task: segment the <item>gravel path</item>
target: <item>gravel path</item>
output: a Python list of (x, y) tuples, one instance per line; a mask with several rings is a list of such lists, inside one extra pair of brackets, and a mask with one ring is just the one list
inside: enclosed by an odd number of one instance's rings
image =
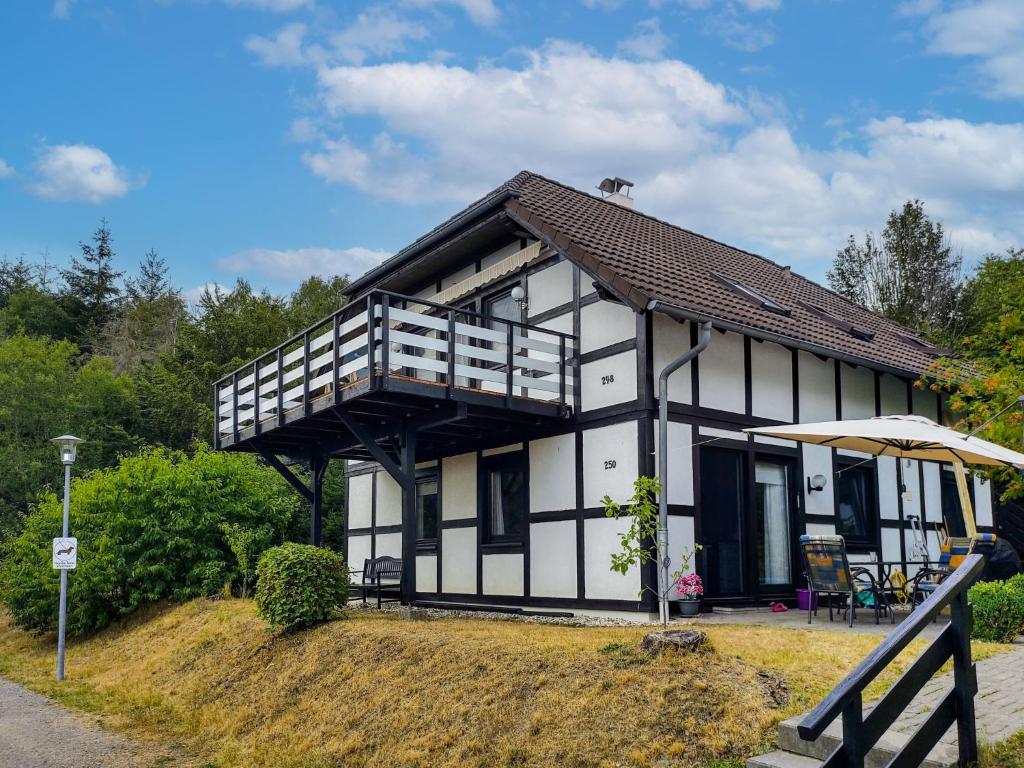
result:
[(0, 768), (147, 768), (155, 764), (181, 765), (172, 759), (154, 759), (155, 755), (143, 756), (142, 751), (122, 737), (106, 732), (96, 725), (41, 696), (13, 683), (0, 679)]

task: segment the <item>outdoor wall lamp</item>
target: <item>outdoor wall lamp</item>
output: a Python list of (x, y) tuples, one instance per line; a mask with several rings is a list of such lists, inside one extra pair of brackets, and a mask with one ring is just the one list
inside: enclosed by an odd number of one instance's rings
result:
[(808, 492), (823, 491), (827, 484), (827, 479), (825, 475), (820, 474), (816, 474), (807, 478), (807, 488)]
[(528, 299), (525, 291), (520, 285), (516, 285), (511, 289), (510, 296), (520, 307), (525, 312), (528, 308)]

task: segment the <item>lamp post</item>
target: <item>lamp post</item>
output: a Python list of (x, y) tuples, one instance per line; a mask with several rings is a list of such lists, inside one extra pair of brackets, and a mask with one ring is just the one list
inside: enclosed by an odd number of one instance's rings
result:
[[(66, 540), (69, 536), (69, 518), (71, 467), (75, 460), (77, 452), (77, 445), (84, 440), (71, 435), (64, 435), (50, 440), (60, 447), (61, 457), (65, 472), (62, 536)], [(57, 667), (56, 677), (57, 681), (63, 681), (64, 675), (67, 594), (67, 567), (60, 567), (60, 584)], [(57, 549), (55, 545), (55, 558)]]

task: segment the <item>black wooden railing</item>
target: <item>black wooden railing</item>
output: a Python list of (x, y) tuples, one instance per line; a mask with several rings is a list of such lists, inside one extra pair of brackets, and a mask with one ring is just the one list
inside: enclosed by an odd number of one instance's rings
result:
[[(842, 716), (842, 742), (824, 761), (823, 768), (863, 768), (867, 754), (905, 709), (917, 693), (949, 659), (953, 659), (954, 684), (938, 705), (933, 708), (925, 721), (888, 764), (889, 768), (909, 768), (919, 766), (953, 723), (957, 724), (959, 759), (961, 766), (977, 761), (977, 743), (974, 702), (977, 685), (970, 644), (972, 613), (967, 591), (984, 567), (984, 555), (972, 554), (911, 615), (849, 674), (798, 726), (800, 737), (807, 741), (816, 740), (837, 717)], [(863, 691), (947, 605), (951, 607), (951, 620), (931, 644), (913, 663), (865, 717), (863, 713)]]

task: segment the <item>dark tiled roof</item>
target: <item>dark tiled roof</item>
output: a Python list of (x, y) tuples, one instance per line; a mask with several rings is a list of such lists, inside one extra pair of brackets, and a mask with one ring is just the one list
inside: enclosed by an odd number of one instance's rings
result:
[[(559, 249), (577, 260), (638, 309), (655, 299), (689, 311), (837, 352), (845, 356), (912, 374), (924, 372), (934, 360), (934, 354), (904, 338), (912, 332), (767, 259), (528, 172), (522, 172), (498, 189), (511, 191), (513, 198), (504, 203), (513, 215), (554, 242)], [(762, 307), (756, 300), (729, 286), (729, 280), (742, 284), (789, 311), (787, 315)], [(856, 328), (855, 336), (846, 325)]]

